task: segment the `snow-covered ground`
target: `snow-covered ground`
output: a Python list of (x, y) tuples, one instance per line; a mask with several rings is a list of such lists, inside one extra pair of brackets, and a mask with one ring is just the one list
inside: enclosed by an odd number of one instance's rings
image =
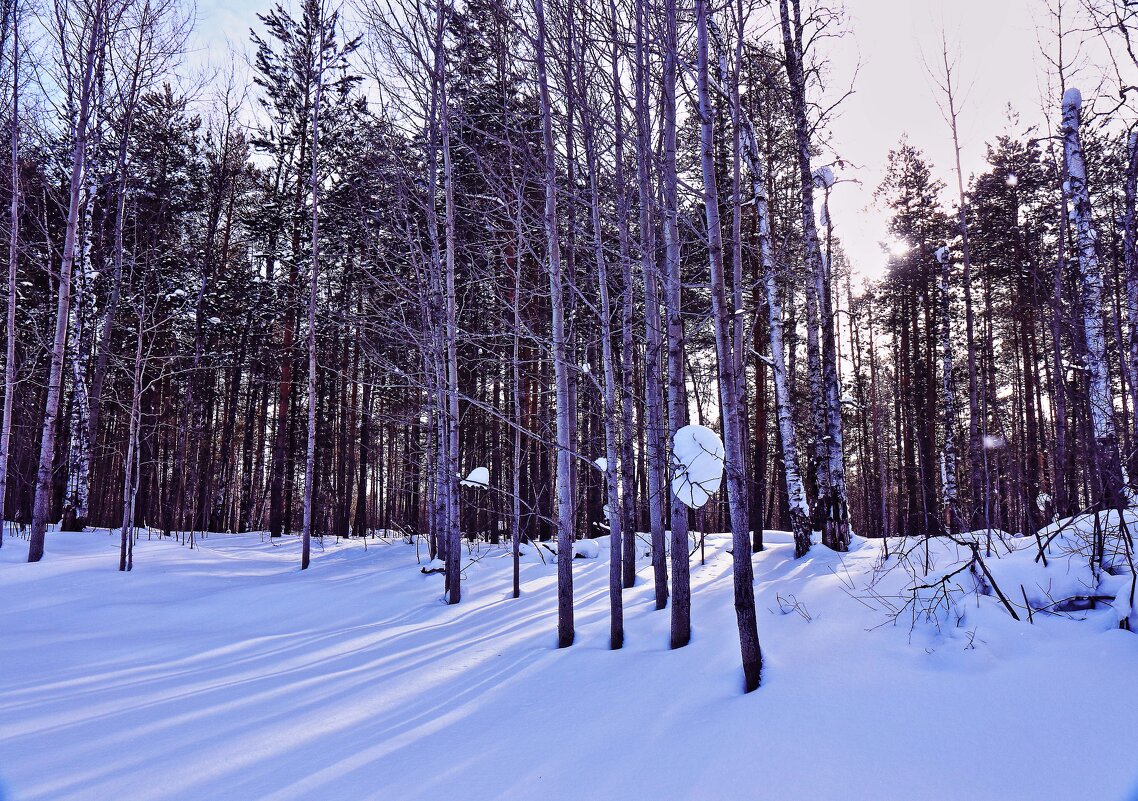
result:
[(693, 643), (678, 652), (667, 650), (668, 613), (654, 611), (648, 560), (642, 560), (637, 588), (626, 592), (626, 648), (608, 651), (607, 543), (601, 540), (600, 558), (576, 560), (577, 644), (555, 650), (555, 572), (531, 550), (524, 561), (522, 599), (512, 600), (507, 551), (486, 548), (466, 572), (461, 606), (441, 604), (442, 576), (421, 574), (414, 547), (403, 543), (327, 541), (302, 574), (295, 539), (275, 546), (255, 535), (211, 535), (192, 550), (168, 541), (138, 542), (133, 573), (117, 572), (117, 539), (106, 532), (49, 535), (44, 562), (26, 565), (26, 542), (8, 539), (0, 551), (0, 776), (10, 800), (320, 799), (748, 799), (1130, 801), (1138, 796), (1138, 635), (1114, 629), (1118, 616), (1109, 609), (1015, 623), (992, 596), (960, 596), (961, 625), (941, 628), (905, 616), (891, 624), (884, 609), (906, 578), (897, 570), (868, 591), (881, 543), (860, 541), (843, 558), (818, 547), (797, 563), (783, 534), (754, 559), (765, 672), (760, 690), (742, 696), (726, 538), (709, 538), (707, 566), (693, 565)]

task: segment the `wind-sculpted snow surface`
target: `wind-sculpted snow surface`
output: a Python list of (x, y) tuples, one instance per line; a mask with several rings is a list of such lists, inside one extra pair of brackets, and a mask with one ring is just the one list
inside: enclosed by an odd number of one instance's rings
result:
[[(970, 594), (961, 624), (890, 623), (884, 604), (901, 602), (911, 578), (896, 554), (883, 561), (881, 543), (855, 538), (847, 555), (816, 547), (796, 561), (789, 533), (766, 532), (767, 550), (753, 556), (765, 666), (760, 690), (741, 694), (727, 536), (710, 535), (707, 566), (692, 563), (692, 643), (670, 652), (668, 613), (654, 611), (650, 564), (642, 558), (636, 587), (625, 591), (625, 647), (608, 650), (608, 542), (599, 539), (598, 558), (573, 561), (578, 633), (572, 648), (556, 649), (556, 565), (545, 550), (524, 546), (521, 599), (512, 600), (510, 558), (505, 547), (464, 552), (464, 601), (455, 607), (441, 604), (442, 576), (421, 574), (415, 546), (399, 541), (314, 541), (312, 567), (300, 573), (294, 537), (277, 546), (255, 535), (209, 535), (192, 551), (168, 541), (139, 541), (132, 573), (117, 572), (117, 537), (105, 532), (51, 535), (46, 560), (31, 566), (13, 538), (0, 551), (0, 778), (12, 801), (128, 799), (132, 801), (331, 801), (667, 799), (1070, 801), (1132, 801), (1138, 782), (1133, 721), (1138, 719), (1138, 636), (1117, 629), (1117, 611), (1107, 606), (1015, 623), (994, 596)], [(943, 572), (956, 557), (943, 550), (935, 569)]]

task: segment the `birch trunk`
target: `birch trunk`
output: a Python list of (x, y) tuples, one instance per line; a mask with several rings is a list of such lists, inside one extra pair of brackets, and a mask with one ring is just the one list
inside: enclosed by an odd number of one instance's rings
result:
[(138, 318), (132, 378), (131, 403), (129, 416), (127, 449), (123, 470), (123, 502), (120, 537), (119, 571), (131, 571), (133, 566), (133, 545), (135, 522), (135, 505), (139, 482), (139, 465), (138, 452), (141, 411), (143, 352), (143, 327), (146, 314), (145, 299), (143, 299)]
[(447, 437), (445, 444), (448, 468), (445, 477), (447, 484), (448, 514), (446, 522), (448, 539), (447, 554), (447, 574), (449, 586), (448, 602), (455, 605), (461, 601), (461, 556), (460, 497), (458, 481), (459, 455), (459, 418), (457, 360), (457, 319), (455, 273), (455, 202), (453, 168), (450, 146), (450, 122), (445, 75), (440, 73), (441, 120), (444, 192), (445, 282), (444, 286), (445, 322), (446, 405)]
[(949, 276), (949, 254), (947, 248), (940, 248), (936, 255), (940, 265), (939, 294), (939, 309), (940, 321), (939, 334), (942, 363), (941, 400), (944, 435), (942, 459), (943, 522), (950, 535), (958, 535), (962, 528), (958, 505), (957, 466), (955, 439), (955, 386), (953, 377), (954, 361), (950, 330)]
[(796, 150), (799, 170), (801, 213), (807, 280), (808, 335), (817, 337), (811, 308), (813, 295), (820, 335), (820, 364), (815, 368), (815, 348), (808, 337), (808, 371), (810, 375), (811, 398), (818, 404), (814, 409), (815, 426), (821, 443), (816, 449), (816, 458), (820, 461), (819, 499), (823, 508), (819, 510), (824, 544), (838, 551), (849, 550), (848, 511), (844, 473), (843, 442), (840, 399), (841, 393), (837, 375), (836, 338), (827, 263), (822, 254), (815, 217), (814, 188), (815, 177), (810, 163), (810, 132), (807, 114), (801, 19), (798, 0), (793, 0), (793, 23), (790, 17), (787, 0), (780, 0), (780, 21), (795, 124)]
[(708, 73), (707, 0), (696, 0), (697, 47), (698, 51), (698, 88), (700, 119), (700, 149), (703, 184), (703, 201), (707, 226), (710, 285), (718, 367), (722, 426), (725, 448), (725, 465), (732, 536), (734, 602), (738, 626), (746, 693), (759, 687), (761, 668), (761, 652), (758, 639), (749, 530), (749, 510), (743, 436), (744, 427), (740, 415), (740, 392), (732, 336), (734, 309), (728, 309), (724, 277), (724, 259), (714, 156), (714, 112), (711, 106)]
[(6, 315), (6, 341), (3, 416), (0, 425), (0, 548), (3, 544), (4, 534), (8, 468), (9, 464), (14, 397), (17, 376), (16, 369), (16, 289), (19, 247), (19, 207), (20, 203), (19, 166), (19, 0), (13, 0), (11, 10), (12, 18), (12, 95), (10, 139), (10, 188)]
[(514, 251), (513, 255), (514, 281), (512, 305), (513, 316), (511, 380), (512, 408), (514, 420), (512, 439), (511, 536), (513, 598), (520, 598), (520, 530), (522, 509), (521, 502), (521, 476), (523, 453), (522, 435), (523, 427), (521, 392), (521, 374), (520, 370), (522, 321), (521, 316), (521, 260), (520, 255), (523, 239), (522, 219), (523, 201), (522, 193), (515, 182), (516, 202)]
[(1095, 446), (1099, 482), (1097, 504), (1102, 508), (1122, 508), (1122, 478), (1118, 441), (1115, 427), (1113, 398), (1107, 370), (1102, 301), (1103, 281), (1097, 250), (1097, 235), (1093, 227), (1092, 210), (1079, 129), (1082, 98), (1077, 89), (1068, 89), (1063, 96), (1062, 134), (1067, 175), (1067, 193), (1070, 199), (1070, 220), (1074, 230), (1082, 298), (1082, 323), (1086, 346), (1085, 366), (1088, 382), (1088, 409)]
[[(751, 192), (755, 209), (758, 244), (763, 286), (767, 302), (769, 335), (771, 354), (767, 361), (771, 369), (775, 390), (776, 412), (788, 499), (790, 521), (794, 537), (796, 558), (808, 553), (811, 543), (810, 512), (807, 493), (798, 467), (798, 450), (786, 358), (782, 305), (776, 275), (770, 223), (769, 198), (759, 146), (753, 124), (739, 107), (738, 112), (743, 157), (751, 174)], [(709, 19), (709, 31), (721, 49), (723, 39), (713, 19)]]
[(543, 141), (545, 206), (544, 214), (552, 314), (552, 354), (555, 378), (556, 416), (556, 507), (558, 599), (558, 647), (567, 647), (573, 644), (574, 637), (572, 561), (573, 557), (573, 502), (571, 482), (570, 406), (561, 259), (557, 213), (556, 156), (554, 148), (552, 112), (547, 73), (546, 50), (546, 26), (544, 0), (534, 0), (537, 27), (536, 62)]
[[(962, 281), (965, 309), (965, 338), (968, 343), (967, 362), (969, 405), (969, 431), (968, 444), (969, 466), (969, 498), (973, 511), (969, 518), (969, 526), (975, 530), (980, 527), (978, 502), (983, 494), (982, 463), (984, 458), (981, 446), (981, 417), (975, 348), (972, 344), (974, 340), (974, 315), (972, 297), (971, 255), (966, 194), (964, 188), (958, 125), (957, 88), (955, 81), (955, 64), (949, 58), (947, 43), (942, 40), (942, 59), (944, 81), (941, 87), (945, 94), (946, 107), (941, 107), (950, 129), (955, 165), (958, 206), (957, 217), (960, 236), (963, 272)], [(955, 512), (959, 516), (959, 506), (957, 502)], [(946, 496), (946, 512), (949, 511)], [(951, 526), (951, 517), (946, 520)]]
[(622, 565), (623, 558), (617, 444), (619, 422), (616, 405), (616, 384), (612, 346), (612, 307), (608, 283), (608, 267), (604, 253), (595, 150), (588, 109), (583, 111), (583, 129), (590, 193), (590, 211), (597, 276), (601, 305), (600, 316), (603, 384), (602, 389), (603, 424), (605, 444), (605, 467), (604, 472), (607, 497), (606, 512), (610, 533), (610, 579), (609, 584), (610, 606), (610, 648), (614, 650), (621, 648), (623, 643)]
[(1138, 212), (1135, 207), (1138, 202), (1138, 132), (1132, 132), (1128, 138), (1127, 152), (1128, 156), (1124, 185), (1124, 260), (1128, 332), (1128, 356), (1132, 417), (1132, 448), (1127, 465), (1128, 478), (1131, 486), (1138, 486)]
[(88, 509), (90, 478), (90, 430), (89, 426), (90, 400), (88, 381), (90, 353), (90, 324), (94, 315), (94, 299), (91, 293), (90, 262), (92, 247), (92, 214), (95, 190), (94, 179), (87, 175), (81, 196), (80, 205), (84, 219), (81, 225), (84, 243), (74, 277), (72, 293), (73, 310), (70, 315), (66, 349), (72, 355), (71, 366), (72, 389), (67, 479), (61, 529), (67, 531), (82, 531), (85, 526)]
[[(668, 406), (669, 440), (687, 421), (687, 403), (684, 366), (684, 325), (683, 321), (679, 229), (677, 150), (676, 93), (679, 56), (677, 30), (677, 0), (664, 0), (664, 58), (662, 84), (663, 145), (662, 186), (664, 213), (663, 231), (665, 247), (665, 306), (668, 359)], [(671, 648), (679, 648), (688, 645), (691, 635), (690, 612), (690, 577), (688, 547), (688, 509), (674, 493), (668, 492), (671, 504), (670, 525), (670, 541), (672, 577)]]
[(621, 493), (620, 502), (621, 528), (623, 535), (621, 559), (623, 588), (630, 588), (635, 585), (636, 567), (636, 519), (634, 453), (633, 385), (635, 350), (633, 337), (634, 297), (630, 235), (629, 201), (624, 169), (624, 113), (625, 107), (623, 86), (619, 68), (621, 41), (616, 0), (609, 0), (609, 20), (611, 43), (612, 94), (614, 114), (614, 177), (622, 286), (621, 311), (621, 369), (620, 392), (621, 428), (619, 436)]
[(647, 11), (646, 0), (637, 0), (635, 26), (636, 65), (635, 96), (637, 179), (638, 190), (641, 268), (645, 291), (645, 342), (644, 389), (647, 488), (656, 610), (663, 609), (668, 603), (668, 577), (666, 555), (664, 506), (667, 492), (664, 466), (666, 455), (664, 440), (663, 390), (661, 382), (662, 334), (660, 326), (660, 294), (652, 213), (651, 164), (653, 157), (649, 103), (650, 76), (646, 43)]
[(316, 313), (320, 259), (319, 236), (319, 205), (320, 197), (319, 174), (319, 128), (323, 81), (325, 43), (324, 38), (325, 25), (322, 2), (316, 22), (319, 33), (317, 41), (317, 60), (311, 122), (311, 170), (310, 174), (311, 210), (311, 249), (309, 291), (307, 310), (307, 357), (308, 361), (307, 390), (307, 430), (302, 535), (301, 570), (308, 569), (310, 562), (311, 540), (314, 526), (314, 493), (317, 407), (316, 384), (317, 367), (316, 346)]
[(38, 562), (43, 556), (47, 524), (51, 511), (52, 479), (57, 423), (61, 400), (63, 375), (71, 297), (71, 283), (77, 238), (78, 220), (93, 100), (95, 64), (102, 46), (106, 7), (103, 0), (98, 0), (94, 7), (89, 32), (86, 37), (82, 77), (78, 87), (77, 113), (72, 128), (72, 149), (67, 222), (63, 245), (59, 280), (55, 329), (49, 371), (32, 521), (29, 538), (29, 562)]
[(617, 440), (621, 435), (621, 423), (617, 410), (617, 391), (612, 343), (612, 305), (610, 296), (608, 263), (605, 256), (601, 212), (601, 201), (597, 169), (597, 159), (592, 118), (594, 110), (589, 106), (584, 72), (584, 57), (576, 55), (577, 90), (580, 94), (582, 127), (589, 192), (590, 223), (593, 235), (593, 246), (600, 302), (600, 327), (602, 358), (602, 400), (605, 459), (604, 473), (607, 499), (605, 506), (610, 535), (609, 591), (610, 603), (610, 648), (615, 651), (623, 646), (622, 560), (623, 556), (620, 493)]

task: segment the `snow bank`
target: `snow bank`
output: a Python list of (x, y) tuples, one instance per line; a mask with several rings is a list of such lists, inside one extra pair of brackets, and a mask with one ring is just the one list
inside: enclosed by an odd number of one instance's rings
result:
[[(753, 557), (759, 632), (765, 660), (762, 688), (742, 695), (728, 535), (708, 534), (706, 566), (692, 564), (692, 643), (669, 650), (669, 614), (655, 610), (651, 561), (639, 558), (635, 586), (624, 591), (625, 647), (609, 651), (608, 539), (597, 538), (598, 558), (574, 560), (576, 642), (556, 649), (556, 564), (534, 552), (521, 563), (521, 597), (514, 600), (509, 549), (483, 546), (477, 562), (464, 550), (463, 603), (439, 604), (442, 576), (420, 576), (413, 544), (325, 538), (307, 571), (299, 572), (299, 538), (212, 534), (191, 551), (167, 539), (136, 544), (134, 573), (117, 572), (117, 539), (104, 531), (54, 534), (44, 562), (26, 564), (26, 542), (8, 537), (0, 555), (0, 785), (20, 801), (150, 801), (351, 799), (361, 801), (640, 799), (968, 799), (972, 801), (1131, 801), (1138, 787), (1133, 720), (1138, 719), (1138, 635), (1118, 631), (1109, 606), (1076, 613), (1036, 613), (1033, 625), (1013, 621), (994, 596), (961, 597), (962, 626), (884, 625), (910, 579), (901, 562), (923, 564), (922, 541), (888, 542), (855, 537), (849, 554), (818, 546), (796, 561), (789, 536), (768, 531), (765, 550)], [(968, 558), (970, 547), (932, 541), (933, 576)], [(1008, 559), (1007, 548), (994, 541), (990, 568)], [(1051, 543), (1057, 572), (1063, 533)], [(571, 731), (571, 749), (534, 745), (562, 742)]]

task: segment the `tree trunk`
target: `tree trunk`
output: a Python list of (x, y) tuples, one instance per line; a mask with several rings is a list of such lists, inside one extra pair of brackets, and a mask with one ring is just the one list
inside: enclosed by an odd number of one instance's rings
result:
[(1085, 364), (1088, 382), (1088, 411), (1092, 427), (1100, 483), (1096, 504), (1101, 508), (1122, 508), (1122, 477), (1118, 441), (1115, 427), (1113, 398), (1107, 370), (1102, 301), (1103, 281), (1097, 253), (1097, 237), (1092, 220), (1092, 209), (1079, 129), (1082, 98), (1077, 89), (1070, 89), (1064, 94), (1062, 131), (1070, 201), (1070, 218), (1075, 231), (1082, 299), (1082, 322), (1086, 343)]
[(95, 89), (94, 77), (96, 60), (103, 45), (103, 27), (106, 11), (103, 0), (97, 0), (92, 12), (84, 55), (83, 76), (78, 87), (78, 109), (73, 128), (73, 136), (67, 222), (63, 246), (59, 281), (55, 330), (50, 363), (32, 522), (29, 538), (29, 563), (42, 559), (48, 519), (50, 514), (56, 431), (62, 393), (63, 372), (71, 296), (71, 280), (75, 254), (81, 193), (86, 163), (86, 150), (90, 133), (89, 126)]
[[(703, 183), (703, 201), (707, 226), (710, 285), (715, 335), (725, 454), (725, 465), (731, 522), (734, 596), (746, 693), (759, 687), (762, 662), (757, 630), (750, 545), (744, 429), (739, 407), (742, 388), (735, 366), (736, 356), (732, 341), (734, 309), (728, 309), (724, 277), (723, 248), (714, 157), (714, 115), (710, 99), (708, 68), (707, 0), (696, 0), (701, 160)], [(682, 556), (687, 559), (686, 547)]]
[(546, 26), (544, 0), (534, 0), (537, 29), (536, 62), (543, 141), (545, 206), (544, 214), (552, 314), (552, 354), (555, 379), (556, 417), (556, 502), (558, 601), (558, 648), (573, 645), (574, 638), (572, 561), (573, 557), (573, 489), (571, 485), (571, 424), (562, 268), (558, 227), (556, 171), (552, 114), (546, 64)]

